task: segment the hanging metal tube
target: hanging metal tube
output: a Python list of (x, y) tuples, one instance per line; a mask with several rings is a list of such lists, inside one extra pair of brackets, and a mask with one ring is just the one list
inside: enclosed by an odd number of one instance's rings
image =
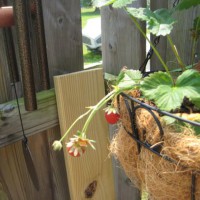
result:
[(38, 63), (40, 67), (41, 76), (42, 82), (42, 87), (45, 91), (46, 90), (50, 88), (49, 74), (48, 67), (47, 55), (46, 50), (46, 45), (44, 29), (43, 15), (42, 8), (42, 1), (40, 0), (32, 0), (31, 4), (32, 10), (32, 15), (34, 18), (33, 22), (34, 26), (34, 29), (36, 37), (36, 43), (37, 53)]
[(14, 24), (13, 12), (13, 8), (10, 6), (3, 7), (2, 3), (0, 6), (0, 28), (13, 26)]
[(25, 109), (29, 111), (33, 111), (33, 110), (37, 109), (36, 95), (35, 90), (34, 80), (32, 63), (29, 37), (28, 20), (28, 4), (27, 0), (16, 0), (13, 2), (14, 10), (14, 15), (16, 28), (18, 36), (18, 42), (20, 58), (21, 63), (22, 75), (23, 89), (24, 93), (24, 97)]
[[(3, 34), (5, 46), (6, 56), (7, 54), (7, 59), (9, 70), (10, 78), (11, 82), (18, 82), (19, 80), (19, 75), (18, 70), (16, 57), (14, 43), (11, 28), (9, 27), (7, 27), (3, 29)], [(0, 3), (0, 7), (7, 6), (7, 1), (5, 0), (1, 0)], [(11, 8), (11, 16), (10, 16), (14, 25), (13, 8), (11, 7), (5, 7), (9, 9)]]

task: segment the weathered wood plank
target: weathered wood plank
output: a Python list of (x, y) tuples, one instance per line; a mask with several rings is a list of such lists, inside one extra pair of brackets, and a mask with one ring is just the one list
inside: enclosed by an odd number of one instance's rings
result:
[[(91, 182), (97, 181), (96, 191), (92, 193), (92, 199), (99, 200), (115, 200), (113, 176), (111, 160), (107, 158), (108, 154), (108, 149), (107, 149), (109, 134), (107, 125), (103, 116), (103, 111), (98, 113), (97, 113), (87, 133), (88, 137), (96, 141), (96, 152), (89, 147), (83, 156), (77, 159), (70, 156), (64, 147), (64, 151), (70, 191), (71, 200), (87, 199), (85, 192)], [(85, 107), (95, 105), (104, 95), (104, 83), (102, 69), (96, 69), (94, 70), (90, 70), (83, 72), (60, 76), (55, 77), (55, 87), (61, 130), (61, 134), (63, 135), (72, 122), (81, 114), (85, 112)], [(81, 129), (84, 121), (81, 121), (66, 139), (68, 139), (76, 133), (77, 129)]]
[(60, 137), (59, 131), (59, 127), (55, 127), (50, 131), (45, 131), (35, 135), (28, 138), (28, 142), (32, 155), (32, 156), (39, 181), (39, 190), (36, 190), (34, 186), (30, 177), (24, 157), (22, 147), (21, 141), (19, 141), (10, 145), (0, 148), (0, 157), (2, 158), (0, 164), (0, 176), (1, 194), (5, 196), (3, 200), (18, 200), (16, 199), (25, 200), (34, 200), (38, 199), (61, 200), (69, 199), (69, 197), (66, 174), (64, 166), (64, 160), (62, 152), (53, 152), (51, 145), (54, 139)]
[[(141, 35), (128, 15), (123, 10), (119, 9), (114, 9), (111, 7), (106, 7), (101, 9), (102, 25), (102, 51), (103, 65), (105, 72), (117, 75), (123, 66), (130, 68), (138, 69), (143, 61), (145, 57), (146, 51), (145, 46), (145, 39)], [(142, 0), (134, 3), (133, 4), (135, 7), (144, 5), (146, 1)]]
[[(101, 9), (102, 25), (102, 48), (103, 68), (105, 72), (115, 75), (117, 75), (123, 66), (127, 66), (128, 68), (139, 69), (145, 58), (146, 54), (146, 41), (134, 25), (134, 24), (130, 18), (126, 13), (119, 9), (114, 9), (110, 7), (106, 7)], [(115, 178), (117, 195), (116, 199), (120, 200), (124, 200), (135, 199), (135, 200), (140, 199), (140, 194), (138, 190), (134, 188), (131, 184), (126, 184), (127, 177), (123, 174), (122, 169), (118, 167), (114, 167)], [(132, 4), (134, 7), (146, 5), (146, 0), (141, 0), (143, 1), (138, 1)], [(118, 162), (114, 162), (114, 166), (118, 166)], [(143, 29), (145, 30), (145, 26), (142, 22)]]
[[(24, 109), (24, 106), (23, 99), (19, 99), (20, 105), (20, 109), (22, 117), (23, 125), (25, 130), (25, 134), (27, 135), (31, 135), (37, 133), (55, 126), (58, 125), (58, 120), (56, 102), (54, 90), (52, 89), (53, 90), (45, 91), (41, 92), (37, 94), (38, 108), (39, 109), (33, 112), (29, 112)], [(20, 140), (22, 137), (22, 129), (17, 108), (16, 101), (12, 101), (5, 104), (1, 104), (1, 109), (5, 108), (6, 105), (10, 105), (15, 106), (15, 109), (10, 112), (6, 113), (4, 112), (2, 116), (4, 117), (0, 119), (0, 146), (3, 146), (15, 141)]]
[[(172, 32), (171, 36), (174, 43), (179, 53), (179, 54), (183, 61), (186, 65), (191, 65), (192, 40), (190, 28), (191, 29), (193, 25), (193, 21), (198, 15), (199, 17), (200, 10), (200, 6), (194, 8), (193, 8), (192, 8), (186, 11), (182, 11), (177, 13), (175, 16), (179, 23), (176, 23)], [(178, 66), (177, 61), (173, 53), (169, 44), (167, 46), (167, 58), (170, 68), (177, 68)], [(200, 58), (200, 43), (198, 40), (197, 47), (197, 48), (195, 52), (197, 54), (196, 63)], [(172, 2), (169, 2), (169, 7), (172, 7)]]
[(51, 85), (53, 85), (52, 75), (64, 74), (76, 71), (79, 71), (83, 69), (83, 64), (82, 41), (81, 22), (80, 1), (76, 1), (72, 0), (68, 1), (64, 0), (42, 0), (43, 8), (44, 8), (43, 13), (45, 32), (47, 51), (48, 62), (50, 79), (51, 79)]
[[(0, 42), (0, 103), (7, 102), (5, 101), (9, 100), (10, 90), (10, 81), (8, 67), (7, 69), (8, 64), (6, 58), (4, 42)], [(4, 40), (3, 36), (3, 32), (4, 31), (0, 30), (0, 41), (2, 41)]]

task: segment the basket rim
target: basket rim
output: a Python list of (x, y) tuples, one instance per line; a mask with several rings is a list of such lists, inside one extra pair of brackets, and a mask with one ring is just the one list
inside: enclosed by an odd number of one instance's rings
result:
[(130, 100), (131, 100), (139, 104), (140, 104), (140, 106), (157, 112), (160, 114), (171, 117), (178, 120), (188, 123), (192, 125), (200, 127), (200, 123), (195, 121), (188, 120), (181, 117), (175, 115), (169, 112), (161, 110), (158, 108), (154, 106), (152, 106), (141, 101), (136, 98), (133, 97), (123, 92), (121, 92), (120, 95), (129, 99)]

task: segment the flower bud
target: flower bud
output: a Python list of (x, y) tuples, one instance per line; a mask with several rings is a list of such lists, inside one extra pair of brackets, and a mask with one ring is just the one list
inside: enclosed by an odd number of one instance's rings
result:
[(59, 150), (63, 149), (62, 148), (62, 143), (58, 140), (57, 140), (53, 142), (52, 146), (54, 151)]

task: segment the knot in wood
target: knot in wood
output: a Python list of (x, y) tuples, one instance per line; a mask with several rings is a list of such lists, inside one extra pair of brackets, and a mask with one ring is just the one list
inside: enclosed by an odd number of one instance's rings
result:
[(92, 198), (96, 190), (97, 186), (97, 181), (96, 180), (92, 182), (91, 182), (85, 190), (85, 198)]

